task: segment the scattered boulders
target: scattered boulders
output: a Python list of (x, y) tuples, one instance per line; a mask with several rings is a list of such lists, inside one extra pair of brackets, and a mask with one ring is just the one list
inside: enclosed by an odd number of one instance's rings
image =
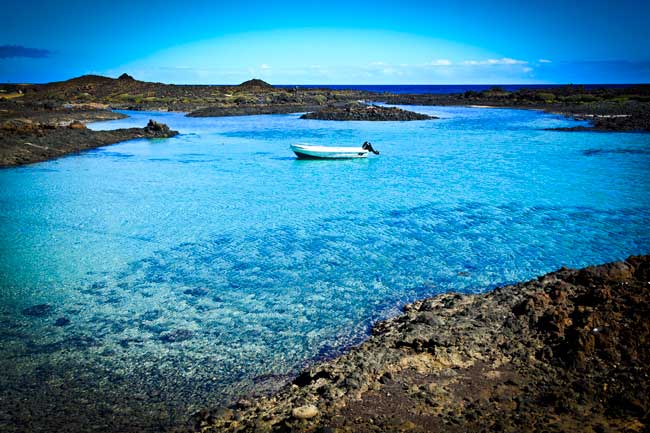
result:
[(356, 102), (340, 105), (333, 105), (326, 107), (321, 110), (304, 114), (300, 118), (305, 119), (331, 120), (344, 121), (349, 121), (353, 120), (362, 121), (407, 121), (436, 119), (437, 117), (405, 110), (395, 107), (387, 107), (375, 105), (368, 105)]
[(48, 304), (39, 304), (23, 309), (22, 314), (26, 316), (37, 317), (42, 317), (50, 315), (54, 310), (52, 306)]

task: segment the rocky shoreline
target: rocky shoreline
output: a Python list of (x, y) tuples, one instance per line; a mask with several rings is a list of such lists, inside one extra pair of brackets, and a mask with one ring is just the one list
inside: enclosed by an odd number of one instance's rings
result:
[(354, 102), (345, 104), (329, 106), (316, 111), (303, 114), (300, 119), (311, 119), (341, 121), (408, 121), (437, 119), (437, 117), (410, 111), (394, 107), (387, 107), (375, 105), (369, 105), (357, 102)]
[(588, 90), (579, 85), (569, 85), (546, 89), (522, 89), (512, 92), (496, 87), (489, 90), (479, 91), (470, 91), (454, 94), (411, 94), (385, 95), (382, 101), (387, 103), (402, 105), (459, 106), (457, 105), (522, 109), (536, 109), (580, 120), (587, 120), (592, 124), (588, 127), (581, 126), (570, 128), (559, 128), (555, 130), (568, 131), (638, 132), (650, 132), (650, 85), (645, 84), (619, 88), (601, 88)]
[(177, 131), (170, 130), (168, 126), (151, 120), (144, 128), (134, 128), (99, 131), (94, 131), (87, 128), (84, 123), (77, 120), (72, 121), (65, 126), (61, 126), (56, 123), (37, 123), (30, 119), (19, 118), (6, 121), (0, 125), (0, 167), (10, 167), (34, 163), (53, 159), (73, 153), (137, 138), (166, 138), (178, 135)]
[(576, 270), (564, 268), (528, 282), (502, 287), (486, 294), (468, 295), (448, 293), (406, 305), (403, 315), (376, 324), (369, 339), (336, 359), (323, 362), (306, 370), (274, 396), (241, 400), (235, 407), (205, 411), (197, 416), (197, 432), (457, 432), (476, 431), (515, 432), (530, 430), (554, 432), (645, 432), (650, 424), (650, 349), (647, 343), (650, 336), (650, 256), (633, 256), (624, 261)]

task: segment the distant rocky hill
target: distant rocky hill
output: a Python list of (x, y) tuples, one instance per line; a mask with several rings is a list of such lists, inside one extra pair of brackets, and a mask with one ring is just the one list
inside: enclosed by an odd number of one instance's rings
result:
[(372, 93), (352, 90), (307, 89), (289, 89), (277, 88), (259, 79), (253, 79), (235, 86), (199, 85), (178, 85), (140, 81), (125, 73), (117, 79), (95, 75), (86, 75), (68, 80), (44, 84), (12, 85), (0, 85), (0, 100), (3, 92), (13, 95), (15, 100), (28, 105), (38, 105), (56, 108), (66, 104), (86, 104), (90, 103), (103, 104), (111, 108), (150, 111), (174, 111), (189, 112), (209, 108), (217, 115), (236, 115), (266, 113), (286, 113), (289, 106), (295, 112), (306, 111), (315, 107), (331, 103), (368, 98)]
[(273, 89), (273, 86), (266, 82), (262, 80), (258, 79), (253, 79), (246, 81), (237, 86), (237, 87), (245, 89)]

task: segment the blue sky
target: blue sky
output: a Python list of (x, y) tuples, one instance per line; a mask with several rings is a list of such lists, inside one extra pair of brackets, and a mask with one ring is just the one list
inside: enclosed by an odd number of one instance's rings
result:
[(387, 1), (355, 2), (351, 1), (237, 2), (214, 2), (171, 1), (145, 2), (116, 0), (109, 2), (8, 0), (0, 10), (0, 82), (43, 82), (61, 80), (88, 73), (116, 76), (125, 71), (138, 79), (177, 83), (235, 84), (255, 76), (275, 84), (406, 84), (611, 83), (650, 82), (650, 30), (645, 21), (650, 14), (650, 2), (638, 0), (600, 1), (497, 1), (485, 2)]

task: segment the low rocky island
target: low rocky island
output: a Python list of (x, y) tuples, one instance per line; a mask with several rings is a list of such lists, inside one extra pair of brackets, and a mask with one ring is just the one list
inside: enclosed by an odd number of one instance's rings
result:
[[(53, 159), (69, 154), (136, 138), (165, 138), (175, 136), (178, 132), (172, 130), (166, 125), (151, 120), (144, 128), (134, 128), (98, 131), (88, 129), (85, 124), (77, 120), (62, 123), (60, 116), (56, 122), (43, 123), (27, 118), (15, 118), (7, 120), (0, 124), (0, 167), (16, 166)], [(76, 113), (74, 117), (83, 117)]]
[(357, 102), (353, 102), (341, 105), (331, 105), (316, 111), (303, 114), (300, 119), (311, 119), (341, 121), (407, 121), (437, 119), (437, 117), (393, 107), (388, 107), (376, 105), (369, 105)]
[(624, 261), (578, 270), (564, 268), (529, 282), (499, 288), (489, 293), (475, 295), (445, 294), (406, 305), (403, 315), (376, 324), (368, 341), (335, 359), (323, 362), (304, 371), (276, 395), (242, 400), (235, 407), (203, 412), (198, 417), (197, 430), (204, 432), (453, 432), (483, 431), (508, 432), (533, 431), (562, 432), (643, 432), (649, 427), (650, 394), (646, 391), (650, 385), (650, 321), (650, 256), (635, 256)]

